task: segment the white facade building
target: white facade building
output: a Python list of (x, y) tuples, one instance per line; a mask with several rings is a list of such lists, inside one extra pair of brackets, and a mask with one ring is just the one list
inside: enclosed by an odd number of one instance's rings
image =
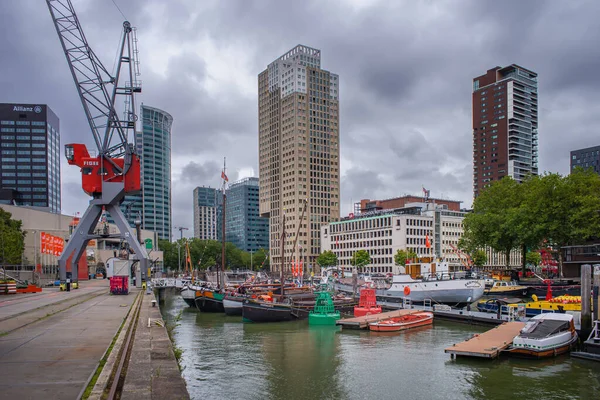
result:
[[(461, 261), (452, 246), (457, 247), (459, 240), (463, 233), (463, 220), (467, 212), (450, 211), (438, 205), (421, 203), (413, 203), (402, 209), (374, 211), (362, 214), (352, 218), (347, 217), (337, 222), (332, 222), (321, 227), (321, 252), (329, 250), (334, 252), (338, 258), (339, 265), (345, 269), (351, 270), (351, 260), (354, 253), (359, 250), (368, 250), (372, 263), (365, 267), (365, 271), (373, 273), (390, 273), (397, 274), (405, 272), (394, 263), (394, 256), (398, 250), (413, 250), (419, 257), (429, 257), (448, 262), (451, 267), (461, 267)], [(488, 251), (488, 265), (503, 266), (504, 257), (492, 251)], [(520, 260), (511, 256), (511, 265), (519, 265)]]

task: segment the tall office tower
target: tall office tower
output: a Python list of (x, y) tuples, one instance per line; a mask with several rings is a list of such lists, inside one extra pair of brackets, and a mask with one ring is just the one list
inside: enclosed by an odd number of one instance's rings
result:
[(194, 227), (194, 237), (204, 240), (217, 240), (221, 238), (221, 229), (220, 208), (222, 205), (222, 191), (220, 190), (208, 187), (196, 187), (193, 192)]
[[(284, 270), (289, 272), (291, 263), (294, 259), (302, 257), (310, 267), (316, 267), (315, 262), (320, 250), (320, 225), (339, 219), (340, 213), (339, 130), (339, 76), (320, 68), (320, 50), (298, 45), (274, 61), (258, 76), (259, 106), (259, 204), (261, 216), (269, 217), (269, 243), (272, 271), (279, 271), (282, 264), (280, 241), (283, 214), (285, 213), (286, 227)], [(306, 201), (306, 212), (302, 223), (300, 219)], [(299, 232), (297, 246), (293, 249), (297, 231)]]
[(226, 214), (226, 238), (228, 242), (231, 242), (241, 249), (248, 252), (254, 252), (260, 249), (269, 249), (269, 219), (259, 215), (259, 179), (254, 177), (245, 178), (230, 185), (227, 191)]
[(596, 146), (594, 147), (586, 148), (582, 149), (574, 150), (570, 152), (571, 158), (570, 165), (571, 173), (576, 167), (580, 167), (586, 169), (591, 168), (595, 173), (600, 173), (600, 146)]
[(481, 190), (505, 176), (510, 176), (520, 182), (529, 174), (538, 175), (538, 113), (537, 74), (520, 66), (513, 64), (506, 67), (498, 67), (488, 70), (486, 74), (473, 79), (473, 181), (474, 197), (477, 197)]
[(122, 207), (127, 207), (127, 201), (132, 202), (130, 215), (132, 219), (136, 219), (141, 209), (142, 228), (157, 232), (159, 239), (171, 240), (172, 232), (171, 183), (171, 130), (173, 119), (169, 113), (159, 109), (143, 105), (141, 109), (142, 121), (142, 132), (136, 134), (136, 146), (142, 149), (141, 156), (141, 166), (142, 194), (137, 196), (126, 197)]
[(18, 104), (0, 104), (0, 138), (1, 154), (0, 163), (1, 167), (0, 180), (0, 202), (17, 205), (42, 207), (53, 213), (60, 213), (61, 209), (60, 137), (59, 128), (59, 119), (47, 105)]

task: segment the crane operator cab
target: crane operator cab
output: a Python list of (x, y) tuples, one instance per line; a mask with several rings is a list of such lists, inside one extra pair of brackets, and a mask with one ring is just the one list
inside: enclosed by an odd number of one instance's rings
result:
[(140, 157), (136, 154), (132, 154), (130, 158), (131, 161), (129, 166), (125, 166), (125, 158), (121, 158), (91, 157), (85, 145), (83, 144), (67, 144), (65, 147), (65, 153), (67, 160), (70, 165), (76, 165), (80, 167), (82, 175), (82, 188), (84, 192), (91, 196), (102, 194), (102, 182), (123, 182), (126, 193), (134, 193), (139, 192), (141, 188), (140, 177)]

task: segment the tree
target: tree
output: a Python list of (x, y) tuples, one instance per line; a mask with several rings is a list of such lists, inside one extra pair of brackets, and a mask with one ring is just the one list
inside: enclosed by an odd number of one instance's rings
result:
[(365, 250), (358, 250), (358, 251), (354, 253), (351, 259), (351, 265), (356, 266), (359, 271), (367, 265), (371, 263), (371, 261), (370, 254)]
[(463, 221), (464, 231), (463, 246), (466, 242), (470, 248), (483, 248), (488, 246), (496, 251), (504, 253), (506, 257), (506, 266), (509, 267), (510, 254), (513, 249), (522, 247), (526, 236), (522, 234), (523, 219), (525, 214), (522, 208), (523, 202), (523, 192), (519, 190), (520, 184), (509, 177), (505, 177), (481, 192), (475, 200), (472, 213), (468, 214)]
[(256, 270), (265, 269), (265, 270), (269, 269), (269, 261), (268, 259), (269, 253), (267, 250), (260, 248), (262, 249), (257, 250), (253, 255), (253, 264), (254, 270)]
[(329, 250), (327, 250), (320, 254), (317, 259), (317, 263), (318, 263), (320, 267), (324, 268), (336, 266), (338, 265), (338, 259), (336, 255), (336, 254)]
[(405, 266), (407, 261), (408, 260), (412, 260), (416, 259), (417, 255), (414, 251), (410, 250), (399, 249), (394, 256), (394, 260), (395, 264), (401, 266)]
[[(597, 236), (600, 231), (600, 176), (589, 169), (576, 168), (570, 175), (563, 177), (557, 174), (547, 174), (540, 178), (537, 195), (538, 199), (536, 211), (540, 218), (541, 228), (544, 233), (544, 237), (552, 247), (560, 248), (564, 246), (579, 244)], [(559, 249), (559, 274), (563, 277), (563, 254)]]
[(24, 241), (26, 233), (22, 229), (22, 221), (18, 220), (12, 219), (12, 214), (0, 208), (0, 246), (2, 246), (2, 250), (0, 253), (1, 265), (14, 265), (21, 264), (24, 250)]
[(527, 264), (534, 265), (532, 266), (537, 267), (541, 262), (542, 258), (539, 252), (536, 251), (534, 252), (529, 251), (526, 256), (526, 260)]
[(472, 253), (471, 258), (474, 266), (479, 267), (481, 267), (487, 263), (487, 255), (485, 251), (480, 249), (477, 249)]

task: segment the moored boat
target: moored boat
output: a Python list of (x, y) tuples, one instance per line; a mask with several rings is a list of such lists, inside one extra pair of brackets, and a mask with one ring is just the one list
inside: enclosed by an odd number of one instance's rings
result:
[(433, 313), (429, 312), (419, 312), (398, 317), (389, 318), (381, 321), (370, 323), (368, 328), (372, 331), (383, 332), (392, 332), (404, 330), (418, 327), (433, 324)]
[(510, 307), (517, 309), (522, 306), (525, 310), (525, 316), (530, 317), (545, 313), (563, 313), (567, 311), (581, 311), (581, 296), (559, 296), (546, 300), (538, 300), (537, 296), (533, 294), (532, 301), (526, 302), (521, 302), (516, 299), (494, 299), (482, 300), (478, 302), (477, 307), (479, 311), (498, 313), (498, 304), (500, 304), (502, 314), (508, 313)]
[(185, 285), (181, 290), (180, 294), (183, 299), (189, 307), (194, 307), (195, 305), (195, 293), (198, 288), (191, 287), (190, 285)]
[(377, 290), (378, 300), (388, 302), (401, 302), (405, 299), (409, 299), (414, 303), (422, 303), (428, 300), (436, 303), (453, 304), (466, 304), (477, 300), (483, 295), (485, 284), (482, 279), (444, 279), (444, 276), (433, 276), (427, 279), (417, 280), (412, 278), (408, 275), (394, 275), (391, 287), (384, 291)]
[(528, 292), (528, 287), (519, 285), (514, 281), (495, 281), (492, 287), (484, 291), (484, 294), (488, 295), (519, 296), (527, 296)]
[(223, 306), (225, 314), (231, 316), (242, 316), (242, 307), (245, 297), (237, 296), (226, 295), (223, 299)]
[(305, 307), (294, 307), (290, 304), (262, 301), (250, 299), (246, 299), (243, 303), (242, 308), (242, 312), (243, 320), (247, 322), (283, 322), (309, 318), (308, 317), (311, 308)]
[(195, 292), (195, 304), (198, 309), (203, 312), (224, 312), (223, 302), (224, 294), (218, 291), (213, 289), (202, 288)]
[(569, 314), (551, 313), (545, 313), (533, 317), (513, 340), (513, 343), (507, 351), (510, 355), (526, 357), (541, 358), (550, 357), (569, 352), (575, 346), (577, 339), (577, 334), (574, 325), (573, 316)]

